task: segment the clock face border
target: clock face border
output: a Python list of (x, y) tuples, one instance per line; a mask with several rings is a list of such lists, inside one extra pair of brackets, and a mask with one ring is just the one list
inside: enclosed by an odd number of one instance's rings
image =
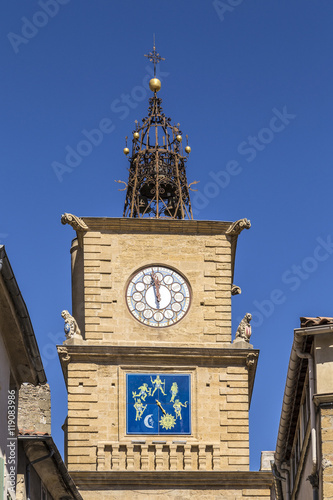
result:
[(157, 436), (178, 435), (191, 435), (192, 431), (191, 426), (191, 412), (192, 408), (191, 395), (191, 374), (185, 373), (166, 373), (162, 371), (158, 371), (151, 373), (144, 372), (140, 373), (126, 373), (126, 435), (153, 435)]
[[(130, 313), (140, 324), (156, 329), (167, 328), (173, 326), (183, 319), (190, 309), (192, 298), (192, 291), (191, 286), (187, 278), (177, 269), (171, 266), (164, 264), (149, 264), (141, 267), (132, 273), (126, 285), (125, 294), (125, 300)], [(163, 277), (163, 283), (160, 283), (160, 290), (161, 296), (160, 301), (163, 306), (162, 311), (159, 311), (159, 305), (156, 301), (156, 292), (152, 281), (148, 284), (148, 279), (144, 282), (143, 278), (149, 275), (152, 271), (157, 274), (165, 273)], [(135, 301), (133, 296), (142, 294), (142, 299)], [(168, 283), (164, 283), (164, 279), (168, 276), (173, 280)], [(163, 315), (160, 321), (155, 320), (156, 315)], [(180, 311), (172, 311), (172, 308), (180, 307)], [(151, 317), (144, 317), (144, 313), (151, 315)], [(138, 305), (143, 309), (140, 311), (136, 308)], [(168, 318), (164, 315), (170, 315), (173, 313), (172, 317)], [(183, 299), (179, 300), (181, 295), (183, 295)], [(177, 290), (172, 289), (177, 286)], [(138, 289), (136, 285), (140, 285)], [(155, 300), (155, 308), (153, 303)]]

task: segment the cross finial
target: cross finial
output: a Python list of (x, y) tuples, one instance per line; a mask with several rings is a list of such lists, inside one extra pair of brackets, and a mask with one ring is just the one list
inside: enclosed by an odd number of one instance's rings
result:
[(156, 65), (161, 61), (166, 59), (162, 57), (156, 52), (155, 41), (155, 35), (154, 33), (153, 42), (153, 50), (148, 54), (143, 55), (148, 58), (150, 62), (153, 62), (154, 68), (154, 77), (156, 77)]

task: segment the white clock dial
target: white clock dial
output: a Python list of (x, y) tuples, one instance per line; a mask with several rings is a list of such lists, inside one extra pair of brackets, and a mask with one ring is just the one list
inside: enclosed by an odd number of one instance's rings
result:
[(126, 292), (126, 298), (128, 307), (133, 316), (139, 321), (151, 327), (165, 327), (170, 326), (182, 319), (188, 310), (190, 305), (190, 288), (188, 283), (185, 278), (176, 271), (167, 267), (161, 266), (151, 266), (140, 270), (134, 274), (131, 279)]

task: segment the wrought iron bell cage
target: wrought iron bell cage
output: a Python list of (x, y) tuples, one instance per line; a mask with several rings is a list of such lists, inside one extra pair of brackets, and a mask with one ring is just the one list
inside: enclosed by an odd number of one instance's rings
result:
[(166, 117), (161, 107), (162, 99), (157, 97), (156, 90), (149, 100), (148, 116), (142, 120), (142, 126), (136, 122), (136, 127), (133, 132), (132, 151), (130, 162), (129, 175), (123, 217), (142, 217), (188, 219), (193, 219), (186, 173), (186, 167), (187, 157), (183, 155), (182, 133), (179, 129), (179, 124), (175, 126), (171, 125), (171, 119)]

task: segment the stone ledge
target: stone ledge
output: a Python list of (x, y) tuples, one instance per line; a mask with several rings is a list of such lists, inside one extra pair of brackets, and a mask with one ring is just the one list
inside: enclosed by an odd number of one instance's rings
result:
[(314, 402), (317, 407), (319, 406), (332, 405), (333, 403), (333, 393), (323, 393), (321, 394), (314, 394), (313, 398)]
[[(115, 360), (119, 364), (138, 365), (143, 364), (158, 365), (162, 363), (166, 365), (179, 366), (185, 364), (189, 366), (220, 366), (222, 360), (225, 365), (235, 364), (234, 365), (245, 367), (249, 354), (253, 354), (253, 363), (248, 364), (248, 372), (249, 376), (254, 375), (257, 364), (259, 351), (255, 349), (236, 349), (229, 343), (227, 348), (223, 347), (185, 347), (163, 346), (108, 345), (85, 345), (70, 345), (66, 346), (66, 351), (72, 362), (83, 362), (87, 361), (99, 363), (105, 361)], [(66, 365), (61, 357), (62, 368), (64, 369)]]
[(243, 490), (246, 489), (268, 490), (272, 485), (273, 479), (271, 472), (226, 471), (142, 471), (138, 472), (134, 471), (111, 471), (107, 472), (101, 471), (96, 472), (80, 471), (71, 470), (70, 472), (73, 479), (81, 491), (109, 487), (109, 488), (122, 486), (128, 489), (135, 487), (145, 490), (151, 488), (168, 488), (185, 487), (200, 488), (207, 489), (207, 484), (211, 488)]
[[(240, 375), (249, 381), (249, 404), (250, 404), (258, 358), (259, 351), (254, 349), (235, 349), (231, 343), (226, 347), (186, 347), (162, 346), (105, 345), (104, 343), (101, 345), (87, 345), (57, 346), (57, 349), (61, 348), (66, 349), (66, 356), (60, 356), (61, 365), (66, 383), (68, 385), (68, 359), (72, 362), (89, 363), (99, 363), (106, 362), (124, 366), (128, 369), (146, 369), (149, 367), (169, 367), (176, 368), (179, 366), (186, 366), (190, 369), (197, 367), (210, 366), (230, 366), (231, 364), (244, 367), (247, 366), (247, 371)], [(248, 356), (251, 356), (251, 363), (248, 362)]]
[(81, 218), (88, 226), (87, 236), (90, 231), (100, 230), (105, 231), (109, 231), (115, 233), (134, 233), (138, 232), (176, 234), (197, 234), (218, 235), (225, 234), (232, 223), (220, 221), (188, 220), (158, 219), (144, 219), (124, 218), (86, 217)]

